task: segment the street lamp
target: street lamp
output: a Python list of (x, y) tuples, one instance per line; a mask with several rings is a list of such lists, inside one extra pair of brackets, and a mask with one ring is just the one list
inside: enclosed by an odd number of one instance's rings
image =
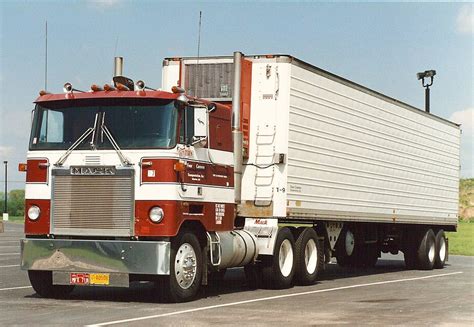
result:
[(7, 200), (7, 169), (8, 161), (4, 161), (5, 171), (5, 176), (4, 185), (5, 189), (4, 198), (4, 205), (3, 220), (6, 221), (8, 220)]
[[(417, 73), (417, 78), (418, 80), (422, 80), (422, 86), (425, 87), (425, 110), (428, 114), (430, 111), (430, 90), (429, 88), (433, 83), (434, 76), (436, 75), (436, 71), (434, 70), (428, 70), (426, 71)], [(430, 78), (430, 82), (425, 84), (425, 77), (426, 79)]]

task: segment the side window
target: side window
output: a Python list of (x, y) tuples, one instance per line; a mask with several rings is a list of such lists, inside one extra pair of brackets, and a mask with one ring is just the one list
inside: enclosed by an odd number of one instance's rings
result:
[(186, 107), (186, 109), (184, 109), (180, 119), (180, 143), (187, 144), (191, 143), (194, 135), (194, 111), (192, 107)]
[(46, 110), (43, 114), (42, 118), (41, 129), (39, 137), (39, 142), (46, 142), (59, 143), (63, 142), (64, 138), (63, 131), (64, 122), (64, 118), (63, 113), (58, 111)]

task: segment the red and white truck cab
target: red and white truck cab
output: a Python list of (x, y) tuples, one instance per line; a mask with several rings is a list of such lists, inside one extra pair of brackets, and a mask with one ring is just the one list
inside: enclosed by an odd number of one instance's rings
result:
[[(133, 278), (154, 280), (156, 276), (176, 275), (174, 279), (166, 278), (162, 287), (172, 300), (178, 301), (192, 297), (201, 283), (205, 257), (201, 250), (225, 237), (232, 239), (236, 235), (251, 245), (249, 251), (242, 251), (241, 257), (227, 260), (248, 263), (255, 257), (255, 243), (250, 234), (244, 231), (216, 234), (233, 230), (235, 217), (233, 155), (230, 107), (187, 97), (180, 88), (174, 88), (174, 93), (147, 89), (142, 82), (126, 87), (127, 79), (122, 83), (116, 81), (115, 86), (92, 86), (89, 92), (76, 91), (70, 84), (65, 84), (65, 94), (50, 94), (43, 91), (36, 101), (26, 169), (26, 201), (25, 238), (22, 242), (22, 268), (28, 270), (33, 287), (40, 295), (55, 296), (68, 293), (75, 284), (127, 286)], [(216, 247), (213, 266), (223, 268), (234, 263), (221, 261), (221, 249)]]

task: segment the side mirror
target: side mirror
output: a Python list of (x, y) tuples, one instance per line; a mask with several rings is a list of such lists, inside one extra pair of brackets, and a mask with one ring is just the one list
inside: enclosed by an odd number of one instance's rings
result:
[(205, 107), (194, 107), (194, 139), (197, 140), (201, 140), (205, 138), (207, 138), (208, 125), (207, 108)]

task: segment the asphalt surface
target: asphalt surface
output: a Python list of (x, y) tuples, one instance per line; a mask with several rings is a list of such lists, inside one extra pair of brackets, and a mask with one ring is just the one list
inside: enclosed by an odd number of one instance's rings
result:
[(88, 287), (76, 288), (68, 300), (40, 299), (29, 285), (27, 274), (19, 269), (19, 240), (22, 236), (23, 224), (7, 223), (4, 233), (0, 234), (0, 326), (31, 325), (81, 326), (86, 325), (159, 326), (256, 325), (296, 326), (317, 325), (379, 325), (442, 326), (474, 326), (474, 257), (450, 256), (448, 264), (444, 269), (428, 271), (405, 270), (402, 256), (383, 256), (375, 268), (362, 270), (343, 269), (334, 264), (328, 264), (320, 282), (312, 286), (298, 286), (285, 290), (252, 290), (247, 286), (242, 269), (232, 269), (227, 272), (224, 281), (204, 289), (199, 298), (193, 302), (178, 304), (165, 304), (155, 302), (153, 294), (154, 290), (150, 284), (132, 284), (132, 288), (96, 288)]

